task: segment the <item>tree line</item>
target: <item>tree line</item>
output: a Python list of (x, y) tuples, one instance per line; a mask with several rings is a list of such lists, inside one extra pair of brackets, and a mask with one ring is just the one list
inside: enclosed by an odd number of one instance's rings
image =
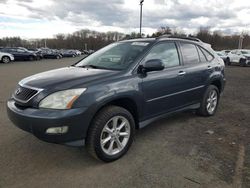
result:
[[(86, 29), (82, 29), (84, 30), (77, 31), (71, 34), (58, 34), (52, 38), (44, 39), (28, 40), (22, 39), (19, 37), (7, 37), (0, 39), (0, 47), (18, 47), (35, 48), (46, 47), (54, 49), (77, 49), (82, 50), (89, 49), (96, 50), (109, 44), (116, 41), (128, 39), (141, 38), (140, 34), (135, 32), (129, 34), (125, 34), (117, 32), (101, 32), (93, 31)], [(176, 36), (185, 37), (189, 36), (196, 37), (207, 43), (211, 44), (215, 50), (230, 49), (237, 49), (238, 47), (240, 35), (239, 34), (229, 35), (224, 35), (218, 31), (212, 31), (208, 28), (200, 28), (196, 34), (192, 35), (188, 35), (184, 32), (180, 30), (173, 29), (169, 27), (160, 27), (156, 32), (151, 35), (143, 35), (142, 37), (158, 37), (162, 35), (171, 35)], [(247, 33), (242, 35), (244, 37), (243, 44), (243, 48), (250, 48), (250, 37)]]

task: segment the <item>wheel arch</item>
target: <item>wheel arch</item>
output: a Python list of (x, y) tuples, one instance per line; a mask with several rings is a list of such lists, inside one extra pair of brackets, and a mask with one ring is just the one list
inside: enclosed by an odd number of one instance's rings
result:
[(110, 105), (113, 105), (118, 106), (124, 108), (129, 111), (132, 115), (134, 119), (136, 128), (137, 130), (139, 127), (139, 107), (135, 100), (130, 97), (126, 96), (121, 97), (115, 98), (111, 100), (108, 100), (102, 103), (97, 107), (93, 116), (91, 120), (91, 122), (92, 122), (98, 112), (102, 110), (104, 108)]
[(11, 63), (11, 59), (8, 55), (4, 55), (2, 56), (1, 57), (0, 61), (3, 61), (3, 58), (7, 57), (7, 59), (8, 57)]
[(213, 85), (217, 87), (220, 93), (222, 92), (223, 88), (222, 81), (218, 78), (211, 80), (210, 85)]

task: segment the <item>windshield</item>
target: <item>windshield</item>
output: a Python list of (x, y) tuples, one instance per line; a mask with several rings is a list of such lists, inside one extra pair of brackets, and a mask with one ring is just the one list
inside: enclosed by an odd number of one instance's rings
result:
[(216, 52), (218, 56), (223, 56), (223, 54), (219, 52)]
[(103, 69), (118, 70), (123, 70), (125, 69), (134, 62), (134, 61), (149, 44), (148, 42), (117, 42), (119, 43), (114, 43), (107, 46), (103, 48), (91, 55), (87, 57), (81, 61), (77, 64), (74, 66), (81, 67), (87, 67)]

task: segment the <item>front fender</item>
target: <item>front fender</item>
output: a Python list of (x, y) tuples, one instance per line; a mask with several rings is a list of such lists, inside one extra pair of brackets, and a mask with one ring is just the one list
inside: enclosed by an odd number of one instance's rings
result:
[(142, 91), (140, 87), (140, 85), (141, 79), (136, 76), (131, 76), (124, 79), (117, 80), (110, 83), (103, 83), (96, 85), (91, 85), (93, 86), (87, 88), (86, 92), (81, 96), (79, 97), (73, 106), (74, 108), (83, 107), (88, 107), (92, 109), (94, 114), (95, 113), (102, 107), (108, 103), (112, 101), (120, 99), (124, 99), (124, 98), (132, 100), (137, 106), (138, 112), (140, 116), (143, 106), (143, 101), (144, 99)]

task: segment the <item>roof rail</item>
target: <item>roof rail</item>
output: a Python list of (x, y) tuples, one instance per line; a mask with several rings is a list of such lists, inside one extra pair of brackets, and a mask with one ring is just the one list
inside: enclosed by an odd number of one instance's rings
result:
[(166, 34), (167, 35), (162, 35), (158, 37), (157, 38), (157, 39), (164, 38), (176, 38), (181, 39), (190, 40), (198, 42), (203, 42), (199, 39), (194, 37), (185, 37), (177, 36)]

